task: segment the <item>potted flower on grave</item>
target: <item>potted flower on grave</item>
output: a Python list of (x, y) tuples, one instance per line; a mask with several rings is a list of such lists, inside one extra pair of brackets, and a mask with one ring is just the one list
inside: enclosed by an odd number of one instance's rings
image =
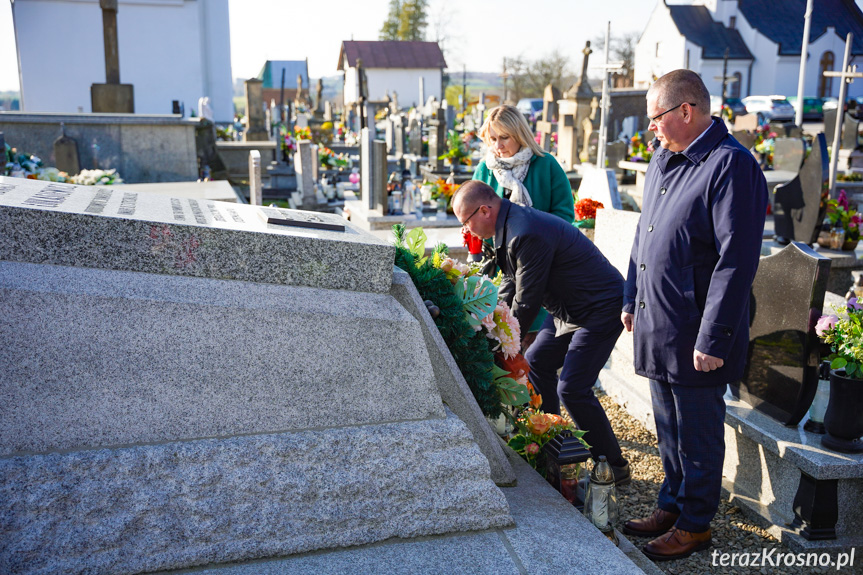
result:
[[(846, 251), (853, 251), (857, 246), (860, 236), (860, 225), (863, 220), (860, 215), (856, 210), (850, 207), (845, 190), (842, 189), (837, 199), (830, 199), (826, 201), (827, 210), (826, 216), (830, 223), (831, 228), (841, 228), (844, 232), (844, 241), (839, 249)], [(818, 243), (824, 247), (833, 247), (831, 246), (823, 246), (823, 239)]]
[(863, 442), (860, 438), (863, 434), (863, 303), (859, 303), (856, 296), (850, 298), (845, 306), (834, 307), (835, 314), (825, 315), (818, 320), (815, 327), (816, 334), (830, 347), (831, 352), (827, 359), (830, 363), (830, 396), (824, 419), (825, 434), (821, 440), (824, 447), (845, 453), (863, 453)]
[(441, 160), (446, 160), (459, 172), (461, 165), (471, 165), (470, 155), (466, 143), (458, 133), (453, 130), (449, 130), (447, 134), (447, 151), (437, 158)]
[(596, 210), (604, 208), (603, 203), (587, 198), (576, 201), (574, 208), (576, 218), (574, 225), (580, 229), (592, 241), (594, 237)]

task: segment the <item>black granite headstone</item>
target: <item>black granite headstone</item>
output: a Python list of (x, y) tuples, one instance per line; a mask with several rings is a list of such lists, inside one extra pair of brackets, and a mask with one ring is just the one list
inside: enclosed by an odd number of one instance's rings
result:
[(747, 365), (742, 381), (731, 385), (732, 393), (746, 403), (786, 425), (796, 426), (808, 410), (818, 386), (819, 341), (814, 331), (815, 325), (821, 314), (831, 261), (802, 243), (792, 243), (777, 254), (762, 258), (753, 284), (750, 302), (750, 339)]
[(803, 140), (798, 138), (783, 137), (775, 138), (774, 145), (773, 168), (776, 170), (789, 171), (797, 173), (801, 168), (805, 153), (805, 145)]
[(810, 245), (816, 241), (818, 232), (826, 212), (826, 207), (822, 207), (822, 197), (826, 198), (829, 188), (829, 171), (826, 141), (823, 133), (818, 133), (814, 139), (809, 156), (805, 159), (798, 175), (789, 182), (776, 186), (774, 193), (774, 223), (777, 242), (784, 245), (791, 241), (797, 241)]

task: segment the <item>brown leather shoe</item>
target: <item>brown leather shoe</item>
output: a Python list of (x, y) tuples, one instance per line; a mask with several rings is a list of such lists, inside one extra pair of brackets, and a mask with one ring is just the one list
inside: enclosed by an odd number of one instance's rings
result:
[(631, 520), (626, 522), (622, 530), (624, 534), (647, 537), (657, 537), (665, 533), (673, 527), (679, 515), (657, 508), (648, 518)]
[(646, 544), (643, 549), (644, 554), (655, 561), (673, 560), (687, 557), (698, 551), (705, 550), (711, 546), (711, 529), (701, 533), (693, 533), (674, 527), (667, 532)]

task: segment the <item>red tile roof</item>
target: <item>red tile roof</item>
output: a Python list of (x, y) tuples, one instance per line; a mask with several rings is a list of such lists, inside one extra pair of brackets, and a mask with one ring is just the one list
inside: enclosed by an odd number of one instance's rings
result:
[(345, 57), (349, 67), (355, 67), (357, 59), (361, 58), (365, 68), (447, 68), (443, 54), (437, 42), (409, 41), (343, 41), (340, 51), (338, 67), (340, 71), (345, 69)]

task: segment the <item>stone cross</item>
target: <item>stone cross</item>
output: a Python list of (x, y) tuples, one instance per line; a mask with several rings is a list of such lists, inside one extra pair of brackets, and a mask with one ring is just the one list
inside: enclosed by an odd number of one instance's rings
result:
[(102, 11), (104, 50), (105, 56), (106, 84), (93, 83), (91, 87), (91, 105), (93, 113), (134, 113), (134, 93), (132, 84), (121, 84), (120, 79), (117, 18), (118, 0), (100, 0), (100, 7)]
[(605, 169), (605, 156), (607, 140), (608, 124), (608, 113), (611, 105), (610, 101), (608, 81), (609, 72), (613, 70), (618, 70), (623, 67), (623, 63), (609, 63), (610, 41), (610, 28), (611, 24), (609, 20), (607, 28), (605, 51), (605, 64), (597, 68), (603, 69), (603, 76), (599, 138), (597, 146), (597, 153), (596, 164), (599, 169)]
[(249, 203), (252, 205), (262, 205), (262, 184), (261, 161), (261, 156), (259, 150), (251, 150), (249, 153), (249, 176), (250, 196)]
[(835, 128), (830, 167), (829, 178), (830, 193), (832, 197), (835, 188), (836, 174), (840, 145), (840, 139), (842, 126), (842, 122), (844, 114), (840, 112), (844, 105), (846, 93), (846, 85), (852, 82), (857, 78), (863, 78), (863, 73), (857, 73), (857, 65), (849, 66), (850, 51), (853, 39), (853, 34), (849, 32), (846, 38), (846, 46), (842, 70), (841, 72), (826, 71), (822, 74), (826, 77), (836, 77), (840, 78), (840, 82), (839, 105), (837, 109), (837, 119)]
[(117, 22), (118, 0), (100, 0), (100, 5), (102, 12), (106, 77), (106, 84), (120, 84), (120, 79)]
[(548, 152), (551, 148), (552, 135), (555, 127), (554, 121), (558, 114), (558, 106), (557, 102), (561, 97), (561, 92), (550, 83), (545, 88), (543, 100), (543, 111), (542, 120), (536, 123), (536, 130), (540, 137), (540, 145), (544, 151)]

